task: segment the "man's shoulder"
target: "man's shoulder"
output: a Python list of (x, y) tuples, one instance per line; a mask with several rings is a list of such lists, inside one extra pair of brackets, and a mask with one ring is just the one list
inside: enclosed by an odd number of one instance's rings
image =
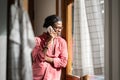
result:
[(58, 36), (58, 40), (61, 42), (66, 42), (66, 39), (65, 38), (60, 36), (59, 38)]

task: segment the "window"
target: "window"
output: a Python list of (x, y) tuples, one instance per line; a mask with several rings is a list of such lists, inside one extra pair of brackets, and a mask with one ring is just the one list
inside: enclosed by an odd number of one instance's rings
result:
[(74, 13), (73, 26), (73, 69), (72, 71), (74, 75), (81, 76), (89, 74), (96, 75), (104, 76), (104, 1), (102, 0), (74, 0), (74, 4), (73, 9), (74, 7), (73, 15)]

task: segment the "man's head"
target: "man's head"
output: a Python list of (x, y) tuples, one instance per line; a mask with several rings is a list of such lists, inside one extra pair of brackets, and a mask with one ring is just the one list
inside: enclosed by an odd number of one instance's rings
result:
[(55, 15), (51, 15), (47, 17), (46, 16), (43, 27), (46, 28), (48, 28), (49, 26), (53, 26), (52, 27), (58, 35), (60, 35), (63, 28), (62, 26), (62, 22), (61, 18)]

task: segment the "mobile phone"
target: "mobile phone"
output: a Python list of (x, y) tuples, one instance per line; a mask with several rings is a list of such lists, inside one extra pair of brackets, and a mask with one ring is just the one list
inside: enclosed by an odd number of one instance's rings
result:
[(47, 29), (48, 33), (51, 34), (53, 32), (55, 32), (53, 28), (51, 27), (53, 26), (49, 26)]

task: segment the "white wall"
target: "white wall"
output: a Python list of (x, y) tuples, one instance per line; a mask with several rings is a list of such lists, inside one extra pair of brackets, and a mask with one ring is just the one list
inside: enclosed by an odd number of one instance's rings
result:
[(51, 14), (56, 14), (56, 0), (35, 0), (34, 4), (35, 12), (35, 16), (34, 14), (35, 18), (34, 24), (35, 30), (35, 35), (37, 36), (43, 33), (44, 29), (43, 30), (43, 25), (45, 17)]
[(0, 0), (0, 80), (6, 80), (6, 60), (7, 54), (6, 56), (7, 48), (7, 0)]

